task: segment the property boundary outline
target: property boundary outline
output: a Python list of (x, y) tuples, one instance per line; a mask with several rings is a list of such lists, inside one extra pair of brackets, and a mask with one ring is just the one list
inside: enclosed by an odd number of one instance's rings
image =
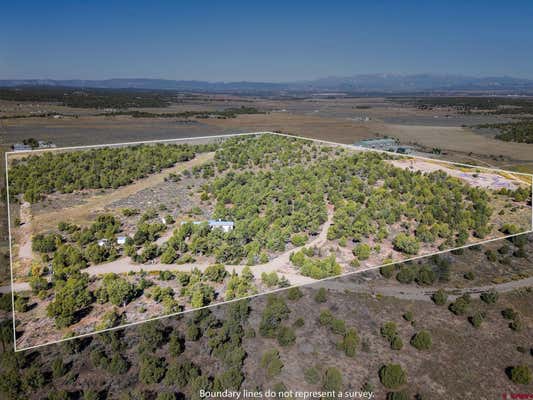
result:
[(286, 288), (280, 288), (221, 302), (168, 314), (158, 316), (113, 327), (81, 334), (70, 337), (39, 344), (18, 349), (16, 342), (16, 317), (14, 305), (15, 292), (13, 289), (14, 285), (13, 272), (13, 248), (11, 226), (8, 162), (9, 156), (15, 154), (20, 155), (54, 151), (131, 146), (146, 144), (166, 143), (171, 144), (175, 142), (211, 139), (224, 139), (242, 136), (256, 136), (266, 134), (276, 135), (295, 139), (308, 140), (316, 143), (327, 144), (352, 150), (377, 152), (402, 157), (413, 158), (476, 169), (480, 169), (528, 177), (531, 179), (531, 193), (533, 201), (533, 174), (510, 171), (497, 168), (479, 166), (420, 156), (399, 154), (394, 152), (335, 142), (302, 136), (270, 131), (251, 132), (170, 139), (158, 139), (152, 140), (92, 145), (60, 147), (20, 151), (5, 152), (6, 185), (8, 224), (8, 234), (10, 258), (10, 275), (13, 327), (13, 344), (15, 352), (20, 352), (91, 336), (106, 332), (124, 329), (133, 326), (186, 314), (200, 310), (213, 308), (218, 306), (287, 290), (294, 287), (317, 285), (324, 281), (345, 277), (378, 269), (387, 266), (400, 264), (454, 251), (510, 238), (526, 234), (533, 233), (533, 202), (531, 213), (530, 229), (520, 232), (448, 249), (374, 266), (369, 266), (355, 271), (319, 279), (313, 282), (290, 285)]

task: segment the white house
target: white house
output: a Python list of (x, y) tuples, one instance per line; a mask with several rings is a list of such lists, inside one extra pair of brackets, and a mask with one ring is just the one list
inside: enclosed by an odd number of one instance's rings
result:
[(234, 222), (232, 221), (224, 221), (220, 219), (216, 220), (210, 220), (208, 221), (208, 225), (212, 228), (216, 228), (221, 229), (225, 232), (228, 232), (234, 229)]
[(116, 240), (116, 242), (118, 245), (122, 245), (126, 244), (127, 236), (118, 236)]
[(108, 241), (108, 239), (101, 239), (97, 241), (98, 245), (98, 246), (103, 247), (101, 246), (107, 245)]

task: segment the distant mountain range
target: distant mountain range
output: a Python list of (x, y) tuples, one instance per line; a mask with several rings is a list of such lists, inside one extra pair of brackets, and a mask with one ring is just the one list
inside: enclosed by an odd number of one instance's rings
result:
[(395, 94), (419, 92), (476, 92), (522, 94), (533, 94), (533, 80), (503, 76), (499, 77), (475, 77), (456, 75), (418, 74), (409, 75), (397, 74), (362, 74), (348, 77), (330, 77), (313, 80), (278, 83), (264, 82), (221, 82), (151, 79), (127, 79), (85, 80), (54, 80), (44, 79), (0, 80), (0, 87), (40, 86), (84, 88), (167, 90), (209, 92), (247, 92), (251, 93), (314, 92), (323, 93), (332, 92), (355, 93), (384, 93)]

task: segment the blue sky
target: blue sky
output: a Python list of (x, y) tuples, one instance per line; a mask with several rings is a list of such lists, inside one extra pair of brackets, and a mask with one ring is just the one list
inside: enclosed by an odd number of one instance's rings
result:
[(445, 73), (484, 76), (504, 75), (533, 78), (533, 2), (527, 1), (359, 1), (340, 2), (332, 1), (217, 1), (107, 1), (5, 1), (0, 14), (0, 79), (26, 78), (75, 79), (133, 78), (139, 77), (220, 81), (284, 81), (310, 79), (328, 76), (347, 76), (362, 73)]

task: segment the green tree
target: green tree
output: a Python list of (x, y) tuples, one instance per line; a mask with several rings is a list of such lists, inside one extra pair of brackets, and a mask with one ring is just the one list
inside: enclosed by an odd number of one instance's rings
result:
[(399, 364), (385, 364), (379, 371), (379, 377), (381, 382), (386, 388), (393, 389), (398, 388), (407, 383), (407, 376), (405, 372)]
[(360, 260), (365, 260), (369, 258), (371, 253), (371, 248), (367, 243), (363, 243), (356, 246), (353, 251), (354, 256), (355, 256)]
[(431, 336), (429, 332), (425, 330), (422, 330), (417, 333), (412, 337), (410, 342), (412, 346), (419, 350), (428, 350), (430, 349), (432, 345), (432, 341)]
[(391, 348), (394, 350), (401, 350), (403, 347), (403, 342), (401, 338), (397, 335), (393, 337), (393, 338), (391, 341)]
[(490, 290), (486, 292), (484, 292), (480, 295), (480, 299), (487, 304), (493, 304), (497, 302), (499, 296), (497, 292), (494, 290)]
[(413, 255), (418, 253), (420, 246), (418, 241), (415, 237), (409, 236), (404, 233), (399, 233), (393, 240), (393, 244), (396, 250), (403, 252), (403, 253)]
[(144, 354), (141, 358), (139, 364), (139, 379), (142, 383), (147, 384), (154, 384), (160, 382), (166, 372), (166, 362), (161, 358), (148, 354)]
[(215, 264), (207, 267), (204, 272), (204, 275), (208, 280), (219, 283), (222, 282), (227, 275), (227, 272), (223, 264)]
[(479, 328), (483, 322), (485, 318), (485, 313), (479, 311), (475, 313), (474, 314), (473, 316), (469, 317), (469, 321), (475, 328)]
[(443, 289), (439, 289), (432, 295), (432, 299), (435, 304), (438, 305), (442, 305), (446, 304), (448, 297), (448, 296), (444, 290)]
[(286, 304), (280, 296), (270, 295), (267, 300), (267, 304), (262, 314), (262, 315), (259, 327), (259, 331), (262, 336), (271, 338), (276, 336), (283, 320), (288, 318), (290, 311)]
[(55, 296), (53, 301), (47, 307), (47, 314), (55, 319), (56, 326), (61, 328), (71, 325), (76, 319), (76, 313), (90, 305), (93, 299), (91, 294), (87, 287), (88, 283), (87, 277), (82, 275), (69, 277), (66, 282), (56, 286)]
[(296, 336), (293, 329), (289, 327), (285, 326), (281, 326), (278, 331), (277, 337), (278, 343), (282, 346), (288, 346), (292, 345), (295, 341), (296, 340)]

